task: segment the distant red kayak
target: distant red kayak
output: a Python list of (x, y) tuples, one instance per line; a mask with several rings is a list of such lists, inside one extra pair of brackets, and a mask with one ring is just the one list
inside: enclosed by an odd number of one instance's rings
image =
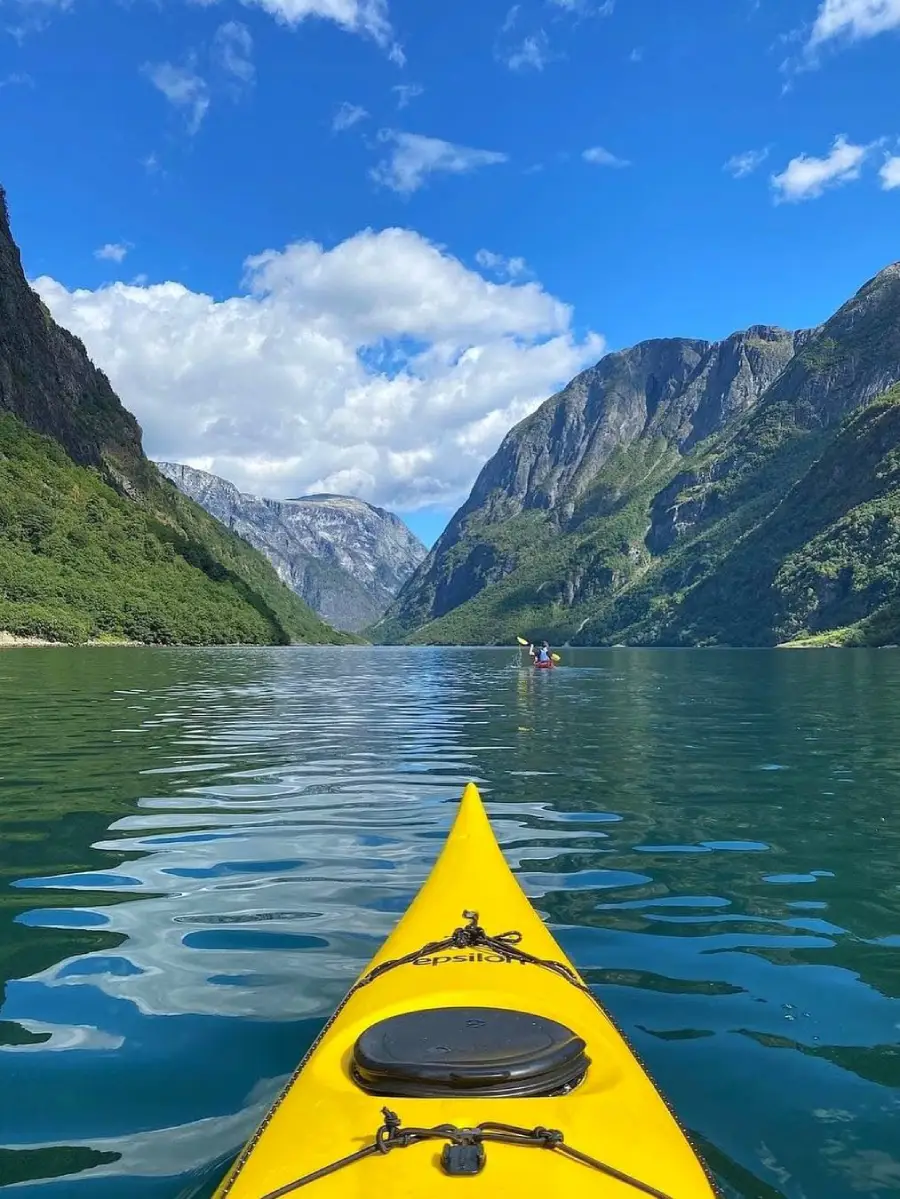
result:
[(551, 661), (543, 662), (539, 661), (535, 661), (534, 668), (540, 670), (552, 669), (555, 664)]

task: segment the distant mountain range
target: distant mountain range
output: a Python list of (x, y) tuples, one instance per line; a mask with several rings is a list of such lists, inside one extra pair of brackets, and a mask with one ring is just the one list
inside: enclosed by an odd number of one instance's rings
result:
[(140, 427), (115, 395), (106, 376), (92, 364), (81, 341), (57, 325), (27, 282), (10, 229), (5, 193), (0, 188), (0, 631), (15, 638), (37, 638), (51, 641), (122, 640), (174, 644), (344, 642), (354, 639), (327, 626), (281, 581), (265, 558), (166, 482), (142, 451)]
[(383, 641), (454, 643), (511, 642), (518, 633), (583, 644), (767, 646), (782, 643), (882, 644), (900, 639), (900, 380), (900, 263), (874, 277), (824, 325), (801, 333), (760, 325), (718, 343), (682, 338), (649, 341), (604, 357), (512, 430), (481, 472), (466, 502), (371, 635)]
[(894, 644), (900, 641), (900, 263), (884, 269), (820, 327), (797, 332), (759, 325), (717, 343), (685, 338), (654, 340), (606, 356), (510, 431), (430, 554), (395, 516), (344, 496), (314, 496), (280, 502), (245, 496), (217, 477), (165, 462), (163, 475), (143, 453), (140, 429), (77, 338), (58, 326), (26, 281), (0, 189), (0, 633), (59, 641), (126, 640), (174, 644), (346, 642), (361, 628), (380, 642), (512, 643), (517, 634), (559, 643), (660, 645)]
[(233, 484), (213, 474), (176, 463), (158, 462), (157, 467), (183, 492), (223, 524), (265, 554), (283, 580), (325, 620), (338, 629), (358, 631), (378, 620), (426, 555), (426, 549), (401, 520), (389, 512), (354, 498), (336, 495), (316, 495), (281, 501), (241, 493)]

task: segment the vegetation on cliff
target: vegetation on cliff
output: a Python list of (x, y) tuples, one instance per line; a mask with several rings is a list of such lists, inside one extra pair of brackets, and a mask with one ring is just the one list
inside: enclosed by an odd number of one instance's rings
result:
[(282, 584), (262, 556), (228, 532), (164, 481), (151, 483), (139, 502), (117, 493), (95, 470), (74, 464), (55, 440), (33, 433), (11, 415), (0, 415), (0, 627), (14, 634), (73, 642), (108, 636), (153, 643), (275, 643), (348, 640), (323, 625), (306, 606)]
[(372, 634), (382, 640), (439, 643), (507, 643), (518, 633), (583, 644), (762, 646), (809, 638), (844, 644), (893, 644), (900, 632), (900, 388), (900, 265), (881, 272), (820, 329), (791, 335), (761, 327), (712, 346), (691, 341), (648, 343), (604, 360), (512, 431), (443, 537)]
[(110, 637), (154, 643), (237, 643), (344, 642), (356, 639), (336, 632), (320, 620), (300, 598), (283, 585), (265, 558), (179, 493), (144, 455), (138, 422), (120, 403), (105, 375), (92, 364), (80, 340), (56, 324), (27, 282), (9, 226), (5, 195), (0, 188), (0, 630), (19, 636), (73, 642)]

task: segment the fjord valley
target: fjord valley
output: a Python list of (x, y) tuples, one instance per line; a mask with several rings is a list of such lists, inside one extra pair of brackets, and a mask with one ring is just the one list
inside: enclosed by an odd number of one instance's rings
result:
[(821, 326), (796, 332), (759, 324), (717, 343), (671, 336), (605, 355), (511, 430), (430, 552), (393, 513), (350, 496), (314, 495), (292, 500), (261, 499), (206, 471), (145, 457), (139, 427), (75, 337), (57, 325), (24, 278), (4, 202), (0, 234), (0, 499), (0, 627), (7, 635), (56, 641), (123, 640), (154, 643), (349, 642), (364, 632), (372, 641), (447, 644), (513, 643), (522, 633), (577, 645), (887, 645), (900, 638), (900, 264), (886, 267)]
[(900, 1193), (900, 526), (900, 0), (478, 0), (226, 0), (166, 3), (0, 0), (0, 1071), (0, 1197), (27, 1199), (887, 1199)]
[(44, 304), (28, 285), (11, 231), (5, 195), (0, 191), (0, 629), (10, 636), (58, 641), (121, 640), (154, 643), (338, 643), (352, 639), (326, 625), (301, 598), (283, 584), (265, 557), (176, 490), (144, 455), (139, 425), (114, 393), (106, 376), (91, 363), (81, 342), (54, 322)]
[(520, 631), (574, 644), (694, 645), (887, 644), (900, 640), (900, 382), (900, 263), (885, 268), (820, 327), (796, 332), (759, 325), (719, 342), (673, 338), (649, 341), (606, 356), (516, 426), (481, 472), (467, 501), (371, 635), (378, 640), (437, 644), (511, 642)]

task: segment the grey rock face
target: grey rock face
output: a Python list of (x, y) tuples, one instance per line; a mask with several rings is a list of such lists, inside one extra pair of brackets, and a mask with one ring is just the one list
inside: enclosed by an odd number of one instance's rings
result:
[(660, 437), (684, 450), (718, 430), (752, 407), (795, 355), (795, 334), (780, 329), (758, 326), (718, 343), (681, 339), (653, 340), (607, 356), (574, 380), (511, 431), (477, 481), (465, 508), (492, 506), (492, 493), (501, 490), (505, 516), (527, 508), (553, 508), (561, 501), (575, 503), (613, 451), (643, 436)]
[[(892, 264), (871, 280), (824, 325), (797, 333), (759, 324), (716, 343), (682, 338), (647, 341), (601, 359), (509, 432), (494, 457), (483, 468), (469, 497), (381, 622), (391, 639), (401, 637), (457, 608), (482, 590), (515, 574), (522, 562), (516, 550), (490, 532), (523, 512), (543, 512), (558, 544), (575, 527), (601, 470), (618, 453), (643, 442), (650, 467), (662, 454), (692, 456), (688, 470), (666, 481), (649, 505), (645, 547), (651, 556), (665, 555), (689, 532), (724, 515), (722, 488), (753, 472), (793, 433), (829, 428), (900, 380), (900, 264)], [(622, 486), (623, 501), (641, 485), (642, 479), (631, 476)], [(547, 601), (549, 583), (529, 601), (534, 609)], [(568, 587), (553, 593), (560, 604), (571, 604)]]
[(797, 354), (766, 395), (767, 404), (789, 404), (798, 423), (807, 427), (822, 427), (830, 425), (861, 405), (882, 394), (900, 379), (900, 262), (886, 268), (866, 284), (822, 326), (802, 334)]
[(0, 412), (9, 412), (33, 430), (56, 439), (78, 464), (99, 468), (111, 484), (126, 492), (145, 477), (149, 469), (143, 456), (140, 429), (134, 417), (124, 409), (104, 373), (93, 366), (80, 339), (55, 323), (38, 295), (29, 287), (23, 271), (20, 254), (12, 236), (4, 191), (0, 187)]
[(356, 632), (376, 621), (425, 556), (427, 550), (396, 515), (352, 497), (321, 495), (278, 501), (241, 493), (233, 484), (210, 473), (176, 463), (156, 462), (158, 467), (181, 491), (267, 556), (281, 578), (330, 624), (339, 629)]
[(494, 457), (483, 468), (470, 495), (387, 614), (405, 628), (443, 614), (513, 569), (511, 560), (474, 563), (469, 555), (447, 566), (448, 554), (462, 537), (467, 519), (476, 514), (479, 520), (493, 525), (529, 509), (543, 509), (562, 528), (610, 455), (643, 437), (660, 439), (685, 451), (750, 411), (795, 355), (798, 335), (775, 327), (755, 326), (717, 343), (681, 338), (651, 340), (624, 351), (612, 353), (581, 374), (508, 433)]

